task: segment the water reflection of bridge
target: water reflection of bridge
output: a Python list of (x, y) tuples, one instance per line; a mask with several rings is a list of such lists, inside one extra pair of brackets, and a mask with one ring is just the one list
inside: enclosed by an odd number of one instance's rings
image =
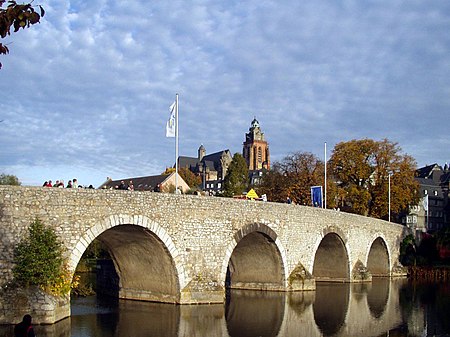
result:
[[(399, 288), (405, 280), (390, 281), (386, 279), (374, 279), (371, 284), (320, 284), (315, 292), (291, 293), (284, 297), (271, 293), (273, 304), (266, 307), (274, 309), (265, 311), (265, 315), (257, 314), (247, 310), (237, 310), (233, 314), (234, 318), (227, 314), (227, 323), (231, 336), (243, 336), (237, 332), (246, 325), (235, 324), (237, 319), (247, 324), (258, 319), (258, 324), (251, 324), (260, 330), (252, 332), (248, 336), (360, 336), (379, 336), (403, 323), (399, 309)], [(241, 302), (248, 302), (248, 298), (240, 297), (239, 301), (235, 302), (236, 307), (242, 308)], [(272, 331), (271, 335), (263, 332), (265, 331)], [(261, 304), (255, 308), (265, 306)], [(236, 333), (232, 333), (234, 328)]]
[[(241, 337), (252, 336), (281, 336), (285, 337), (304, 336), (380, 336), (400, 326), (403, 323), (399, 300), (400, 291), (406, 280), (375, 279), (372, 283), (362, 284), (320, 284), (315, 292), (288, 293), (233, 290), (230, 301), (225, 306), (220, 304), (193, 306), (176, 306), (164, 304), (130, 301), (121, 301), (123, 311), (111, 320), (100, 322), (98, 316), (92, 314), (92, 332), (102, 328), (102, 337), (107, 329), (110, 336), (122, 336), (125, 330), (129, 336), (146, 335), (171, 336), (237, 336)], [(36, 327), (48, 336), (70, 336), (71, 322), (76, 322), (76, 315), (70, 319), (66, 319), (53, 325)]]

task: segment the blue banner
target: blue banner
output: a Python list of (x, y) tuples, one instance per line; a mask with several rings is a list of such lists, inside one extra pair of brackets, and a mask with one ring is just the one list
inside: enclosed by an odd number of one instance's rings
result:
[(323, 207), (322, 190), (322, 186), (315, 186), (311, 187), (311, 194), (312, 206), (315, 207)]

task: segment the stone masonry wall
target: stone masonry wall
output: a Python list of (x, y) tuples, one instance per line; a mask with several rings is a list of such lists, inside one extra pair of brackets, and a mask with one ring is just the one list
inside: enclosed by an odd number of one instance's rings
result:
[(146, 228), (159, 238), (174, 261), (182, 300), (187, 303), (198, 302), (216, 302), (223, 298), (223, 289), (229, 259), (240, 238), (256, 230), (265, 233), (273, 239), (281, 256), (286, 284), (292, 272), (301, 270), (305, 273), (312, 273), (315, 253), (325, 235), (335, 233), (343, 240), (348, 256), (350, 272), (359, 260), (366, 266), (370, 248), (375, 239), (382, 237), (388, 250), (390, 271), (398, 265), (399, 244), (404, 234), (404, 227), (383, 221), (336, 211), (288, 204), (268, 203), (224, 198), (131, 191), (72, 189), (0, 186), (0, 287), (10, 281), (14, 247), (27, 232), (31, 222), (38, 216), (46, 225), (53, 227), (67, 249), (67, 257), (73, 271), (84, 251), (95, 238), (108, 229), (125, 224), (137, 225)]

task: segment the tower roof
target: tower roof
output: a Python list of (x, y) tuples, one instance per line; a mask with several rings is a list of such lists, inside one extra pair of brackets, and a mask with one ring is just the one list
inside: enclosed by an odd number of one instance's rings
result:
[(260, 126), (258, 121), (255, 116), (252, 122), (251, 121), (251, 126), (249, 130), (249, 131), (253, 131), (255, 128), (259, 128)]

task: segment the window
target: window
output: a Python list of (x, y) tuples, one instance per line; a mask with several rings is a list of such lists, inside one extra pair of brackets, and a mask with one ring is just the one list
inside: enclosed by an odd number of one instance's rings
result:
[(424, 195), (428, 195), (428, 192), (425, 188), (424, 193)]
[(434, 196), (437, 196), (438, 195), (438, 191), (435, 190), (434, 192)]

